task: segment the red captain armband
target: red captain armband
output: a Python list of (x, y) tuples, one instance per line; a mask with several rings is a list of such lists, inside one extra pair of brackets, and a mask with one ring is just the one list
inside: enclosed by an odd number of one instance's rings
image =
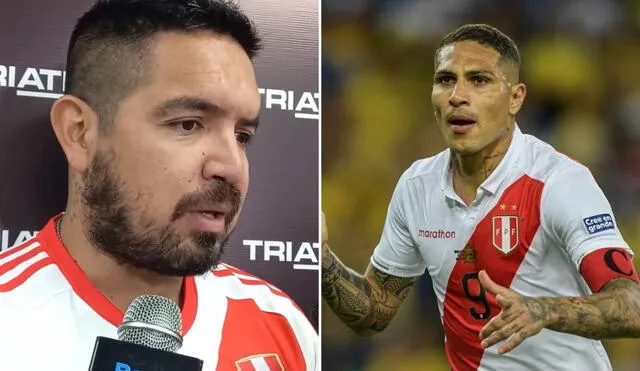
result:
[(580, 267), (580, 272), (593, 293), (599, 292), (610, 280), (617, 278), (627, 278), (637, 282), (639, 281), (637, 273), (633, 263), (631, 254), (626, 250), (622, 248), (601, 248), (590, 253), (583, 258)]

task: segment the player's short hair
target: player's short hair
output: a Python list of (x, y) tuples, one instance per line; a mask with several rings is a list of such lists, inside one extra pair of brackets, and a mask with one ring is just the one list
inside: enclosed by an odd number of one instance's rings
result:
[(120, 101), (148, 78), (150, 68), (147, 59), (152, 38), (161, 32), (178, 31), (188, 32), (202, 30), (207, 30), (234, 38), (252, 60), (261, 48), (261, 39), (253, 23), (233, 2), (226, 0), (98, 0), (96, 4), (79, 19), (72, 33), (69, 44), (67, 58), (65, 93), (79, 97), (92, 107), (98, 115), (102, 131), (111, 126)]
[(446, 35), (441, 41), (435, 53), (436, 59), (441, 49), (446, 46), (456, 42), (469, 41), (474, 41), (480, 44), (488, 47), (498, 52), (501, 57), (501, 61), (512, 64), (519, 69), (521, 60), (519, 51), (517, 46), (513, 39), (496, 28), (485, 24), (467, 24)]

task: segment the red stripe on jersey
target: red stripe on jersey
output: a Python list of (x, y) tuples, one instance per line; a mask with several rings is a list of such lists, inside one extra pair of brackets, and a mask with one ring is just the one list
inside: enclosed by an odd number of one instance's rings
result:
[(49, 256), (34, 263), (24, 270), (23, 272), (13, 279), (3, 284), (0, 284), (0, 292), (8, 292), (14, 289), (24, 283), (31, 276), (42, 268), (50, 264), (55, 263)]
[(478, 370), (484, 351), (480, 345), (479, 332), (489, 319), (500, 312), (500, 308), (492, 295), (485, 295), (485, 290), (479, 286), (478, 271), (485, 269), (494, 282), (505, 287), (509, 287), (540, 225), (540, 205), (543, 183), (525, 175), (517, 180), (505, 190), (496, 205), (477, 225), (466, 246), (458, 252), (458, 257), (448, 281), (443, 307), (443, 325), (446, 336), (445, 349), (453, 370)]
[(280, 363), (279, 359), (275, 356), (267, 356), (263, 358), (269, 369), (270, 370), (284, 370), (283, 366)]
[(218, 277), (224, 277), (233, 276), (235, 272), (229, 269), (219, 269), (215, 270), (211, 270), (212, 274)]
[[(284, 371), (284, 368), (280, 361), (278, 357), (274, 355), (267, 355), (263, 356), (258, 356), (249, 358), (249, 359), (237, 362), (237, 370), (242, 371), (258, 371), (258, 369), (254, 366), (254, 362), (260, 362), (261, 365), (264, 363), (270, 371)], [(261, 371), (264, 369), (261, 366), (260, 370)]]
[[(215, 270), (211, 272), (218, 277), (226, 277), (233, 276), (237, 278), (241, 282), (248, 285), (260, 285), (267, 286), (275, 294), (279, 296), (288, 297), (285, 293), (280, 290), (273, 287), (267, 282), (241, 270), (235, 268), (233, 269)], [(251, 277), (249, 278), (243, 278), (245, 277)]]
[(268, 287), (273, 294), (283, 297), (288, 298), (288, 296), (283, 292), (269, 285), (265, 282), (264, 281), (248, 279), (241, 278), (237, 278), (244, 284), (253, 286), (260, 285)]
[(195, 280), (193, 276), (184, 277), (183, 284), (183, 288), (181, 300), (182, 300), (182, 305), (181, 312), (183, 320), (182, 333), (183, 336), (187, 334), (194, 322), (196, 317), (198, 305), (198, 298)]
[(277, 289), (275, 289), (271, 286), (266, 284), (263, 282), (251, 280), (244, 279), (240, 279), (241, 282), (247, 285), (264, 285), (268, 287), (272, 293), (278, 296), (283, 297), (289, 299), (294, 306), (301, 312), (304, 313), (301, 308), (297, 305), (297, 303), (290, 298), (287, 294)]
[(231, 265), (224, 263), (219, 264), (226, 269), (215, 271), (216, 272), (228, 272), (241, 274), (251, 276), (249, 273)]
[[(288, 298), (300, 312), (304, 313), (295, 301), (294, 301), (284, 292), (278, 289), (271, 285), (267, 282), (256, 277), (246, 272), (239, 269), (226, 264), (222, 265), (228, 269), (215, 270), (211, 272), (218, 277), (224, 277), (235, 276), (238, 280), (244, 284), (249, 285), (263, 285), (269, 288), (272, 293), (278, 296)], [(256, 278), (252, 279), (243, 278), (236, 275), (238, 274), (249, 277)]]
[(33, 240), (29, 240), (20, 245), (8, 248), (8, 249), (1, 252), (0, 253), (0, 260), (1, 260), (14, 254), (20, 251), (25, 249), (26, 247), (30, 246), (35, 243), (38, 243)]
[(40, 253), (44, 251), (44, 250), (40, 245), (30, 251), (21, 255), (20, 255), (0, 266), (0, 275), (4, 274), (13, 269), (17, 266), (21, 264)]
[[(53, 259), (77, 295), (82, 299), (99, 315), (114, 326), (119, 327), (125, 314), (113, 304), (101, 291), (97, 289), (67, 250), (60, 240), (55, 229), (55, 220), (59, 217), (55, 215), (37, 235), (40, 240), (44, 249)], [(183, 281), (182, 302), (182, 306), (181, 310), (183, 319), (183, 326), (182, 335), (184, 336), (190, 328), (195, 319), (197, 310), (197, 292), (193, 277), (185, 277)]]
[(238, 371), (257, 371), (252, 362), (250, 361), (252, 360), (246, 360), (244, 361), (238, 362), (236, 366)]
[[(222, 277), (235, 276), (239, 279), (244, 283), (248, 281), (254, 282), (270, 287), (274, 292), (274, 288), (265, 281), (247, 272), (227, 264), (221, 264), (225, 269), (212, 270), (212, 272), (215, 276)], [(275, 289), (280, 296), (287, 295), (279, 289)], [(245, 278), (241, 276), (249, 277), (252, 279)]]
[(632, 260), (631, 254), (626, 250), (622, 248), (601, 248), (590, 253), (583, 258), (580, 267), (580, 273), (594, 293), (598, 292), (611, 280), (617, 278), (627, 278), (632, 280), (638, 282), (638, 276)]
[(249, 299), (238, 300), (228, 299), (228, 303), (225, 320), (222, 331), (222, 339), (218, 353), (219, 354), (218, 371), (237, 370), (239, 364), (243, 364), (254, 357), (277, 357), (279, 367), (270, 369), (275, 371), (284, 370), (305, 370), (306, 368), (300, 345), (289, 323), (285, 317), (279, 314), (262, 311), (253, 300)]

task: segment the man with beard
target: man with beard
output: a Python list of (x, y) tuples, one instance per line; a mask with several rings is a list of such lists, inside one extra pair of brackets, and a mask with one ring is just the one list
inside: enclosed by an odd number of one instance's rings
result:
[[(69, 163), (69, 193), (65, 212), (53, 217), (35, 238), (0, 255), (0, 370), (88, 369), (96, 336), (117, 337), (116, 331), (131, 300), (142, 294), (161, 295), (179, 304), (182, 313), (184, 342), (180, 353), (202, 359), (206, 370), (267, 369), (309, 370), (317, 368), (317, 333), (291, 299), (271, 285), (218, 261), (224, 244), (236, 224), (248, 187), (248, 162), (245, 150), (257, 128), (260, 102), (252, 61), (261, 42), (250, 20), (231, 2), (210, 0), (102, 0), (80, 18), (72, 34), (68, 52), (66, 93), (53, 104), (50, 114), (52, 127)], [(32, 349), (38, 350), (37, 356), (24, 357)]]

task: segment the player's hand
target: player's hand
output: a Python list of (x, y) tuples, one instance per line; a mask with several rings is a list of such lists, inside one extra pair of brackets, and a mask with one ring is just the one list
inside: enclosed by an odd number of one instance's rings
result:
[(329, 253), (328, 240), (328, 233), (325, 215), (324, 212), (321, 212), (321, 257), (327, 257)]
[(500, 313), (489, 321), (485, 327), (480, 331), (480, 336), (482, 347), (487, 348), (496, 344), (501, 341), (509, 339), (498, 351), (499, 354), (503, 354), (512, 350), (520, 344), (527, 338), (537, 334), (546, 326), (545, 319), (541, 314), (545, 312), (540, 309), (541, 303), (537, 302), (535, 298), (526, 297), (519, 294), (514, 291), (499, 285), (493, 281), (485, 271), (479, 272), (479, 280), (484, 289), (495, 296), (498, 303), (502, 309)]

